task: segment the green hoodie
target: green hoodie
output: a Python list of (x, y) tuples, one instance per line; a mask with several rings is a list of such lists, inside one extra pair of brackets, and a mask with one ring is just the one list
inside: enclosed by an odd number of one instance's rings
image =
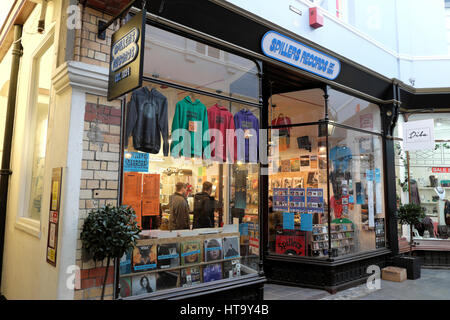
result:
[[(172, 142), (170, 148), (171, 155), (175, 157), (179, 157), (181, 151), (181, 156), (189, 156), (202, 157), (203, 151), (206, 158), (210, 158), (210, 150), (209, 145), (210, 143), (207, 110), (204, 104), (198, 98), (194, 103), (188, 95), (184, 99), (179, 101), (176, 105), (175, 113), (173, 118), (171, 132)], [(183, 141), (185, 137), (182, 132), (177, 135), (174, 135), (174, 131), (178, 129), (184, 129), (190, 133), (191, 145), (190, 156), (183, 146)]]

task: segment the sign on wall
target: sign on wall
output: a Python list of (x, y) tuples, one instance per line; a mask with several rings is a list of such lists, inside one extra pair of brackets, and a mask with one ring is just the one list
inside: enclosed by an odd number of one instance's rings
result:
[(426, 119), (428, 120), (423, 120), (407, 122), (403, 124), (403, 151), (428, 150), (434, 150), (435, 148), (434, 123), (434, 119)]
[(263, 37), (261, 43), (262, 50), (265, 55), (272, 58), (328, 79), (333, 80), (339, 75), (341, 67), (339, 60), (309, 47), (297, 41), (273, 31), (268, 31)]
[(48, 231), (47, 252), (47, 256), (46, 261), (50, 264), (56, 267), (57, 251), (58, 234), (60, 215), (61, 183), (62, 185), (62, 167), (52, 169), (51, 192), (50, 202), (49, 219)]
[(108, 91), (108, 101), (115, 99), (129, 92), (142, 85), (143, 59), (144, 52), (145, 28), (145, 10), (134, 16), (124, 25), (112, 35), (111, 44)]
[(149, 154), (147, 153), (135, 152), (128, 152), (126, 151), (124, 155), (124, 172), (148, 172), (149, 166)]

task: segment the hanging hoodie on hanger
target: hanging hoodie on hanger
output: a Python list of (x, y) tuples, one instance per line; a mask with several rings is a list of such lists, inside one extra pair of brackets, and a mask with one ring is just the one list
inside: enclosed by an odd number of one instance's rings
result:
[[(259, 122), (257, 118), (250, 110), (246, 109), (242, 109), (234, 115), (234, 119), (237, 139), (237, 160), (240, 161), (255, 163), (258, 161), (259, 157), (258, 151), (259, 145)], [(239, 128), (242, 130), (238, 132)]]
[(226, 162), (227, 160), (231, 162), (236, 160), (237, 157), (236, 152), (236, 140), (234, 136), (234, 131), (235, 127), (232, 113), (225, 107), (216, 104), (207, 110), (208, 117), (209, 129), (218, 129), (216, 133), (221, 135), (218, 140), (215, 135), (210, 132), (211, 140), (211, 156), (214, 160)]
[(136, 150), (154, 154), (159, 153), (161, 144), (161, 135), (163, 139), (163, 150), (164, 156), (168, 155), (169, 146), (168, 139), (168, 121), (167, 98), (153, 87), (150, 91), (147, 87), (141, 87), (133, 92), (127, 108), (128, 110), (126, 126), (126, 131), (125, 148), (128, 148), (128, 138), (131, 134), (133, 138), (133, 146)]
[[(291, 128), (289, 127), (287, 128), (280, 128), (276, 130), (278, 130), (279, 140), (279, 151), (283, 151), (287, 150), (290, 146), (290, 132)], [(276, 118), (272, 120), (272, 126), (289, 125), (291, 124), (291, 120), (289, 116), (284, 116), (281, 112)]]
[[(200, 157), (210, 158), (209, 144), (210, 144), (207, 110), (204, 104), (199, 100), (192, 101), (191, 96), (186, 96), (185, 98), (179, 101), (176, 105), (175, 111), (172, 123), (171, 133), (172, 141), (170, 148), (171, 155), (175, 157), (183, 156), (188, 157)], [(190, 149), (188, 149), (187, 141), (190, 139)]]

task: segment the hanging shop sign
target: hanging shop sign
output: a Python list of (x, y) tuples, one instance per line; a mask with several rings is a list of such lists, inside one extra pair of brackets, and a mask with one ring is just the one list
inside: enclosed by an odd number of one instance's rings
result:
[(435, 148), (434, 123), (434, 119), (428, 119), (424, 120), (414, 121), (403, 123), (403, 151), (429, 150), (434, 150)]
[(112, 35), (111, 46), (109, 74), (108, 91), (108, 101), (115, 99), (129, 92), (142, 85), (143, 59), (144, 54), (145, 26), (145, 12), (140, 12), (131, 18), (128, 22)]
[(51, 189), (50, 205), (49, 216), (48, 235), (47, 248), (47, 256), (46, 261), (51, 265), (56, 267), (57, 251), (58, 234), (60, 215), (61, 183), (62, 185), (62, 167), (57, 168), (53, 168), (52, 172)]
[(268, 31), (263, 37), (261, 43), (262, 50), (265, 55), (272, 58), (328, 79), (333, 80), (339, 75), (341, 67), (339, 60), (309, 47), (297, 41), (273, 31)]

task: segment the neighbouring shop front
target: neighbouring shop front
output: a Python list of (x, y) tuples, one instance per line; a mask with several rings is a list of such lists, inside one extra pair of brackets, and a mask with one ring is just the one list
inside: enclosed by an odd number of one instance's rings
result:
[[(450, 115), (446, 109), (431, 110), (428, 108), (402, 111), (394, 134), (396, 157), (397, 199), (398, 204), (411, 203), (419, 205), (424, 209), (425, 217), (420, 224), (414, 225), (413, 234), (414, 243), (413, 254), (422, 257), (424, 265), (431, 266), (448, 266), (450, 262), (450, 242), (449, 238), (450, 224), (450, 205), (448, 192), (450, 187), (450, 147), (449, 143)], [(405, 140), (409, 140), (411, 133), (407, 125), (415, 127), (428, 127), (430, 131), (432, 140), (429, 148), (420, 147), (409, 149), (404, 145)], [(409, 229), (399, 225), (399, 236), (404, 243), (411, 238)]]
[[(392, 172), (395, 168), (389, 165), (390, 143), (386, 136), (394, 126), (397, 107), (397, 86), (358, 69), (347, 61), (306, 45), (291, 35), (287, 35), (210, 2), (204, 2), (205, 10), (237, 22), (227, 33), (222, 27), (208, 31), (194, 17), (182, 15), (182, 7), (169, 7), (159, 11), (157, 4), (149, 4), (145, 29), (141, 85), (125, 93), (122, 111), (121, 203), (134, 208), (143, 231), (136, 247), (117, 263), (117, 297), (127, 299), (151, 299), (196, 297), (245, 298), (262, 298), (263, 284), (267, 281), (326, 289), (332, 291), (366, 280), (368, 265), (384, 266), (397, 247), (397, 226), (393, 218), (395, 187)], [(125, 83), (130, 74), (125, 65), (116, 69), (112, 78)], [(235, 33), (233, 28), (246, 28), (255, 32), (244, 37)], [(362, 83), (364, 78), (371, 78), (372, 85)], [(208, 216), (206, 223), (200, 216)]]

